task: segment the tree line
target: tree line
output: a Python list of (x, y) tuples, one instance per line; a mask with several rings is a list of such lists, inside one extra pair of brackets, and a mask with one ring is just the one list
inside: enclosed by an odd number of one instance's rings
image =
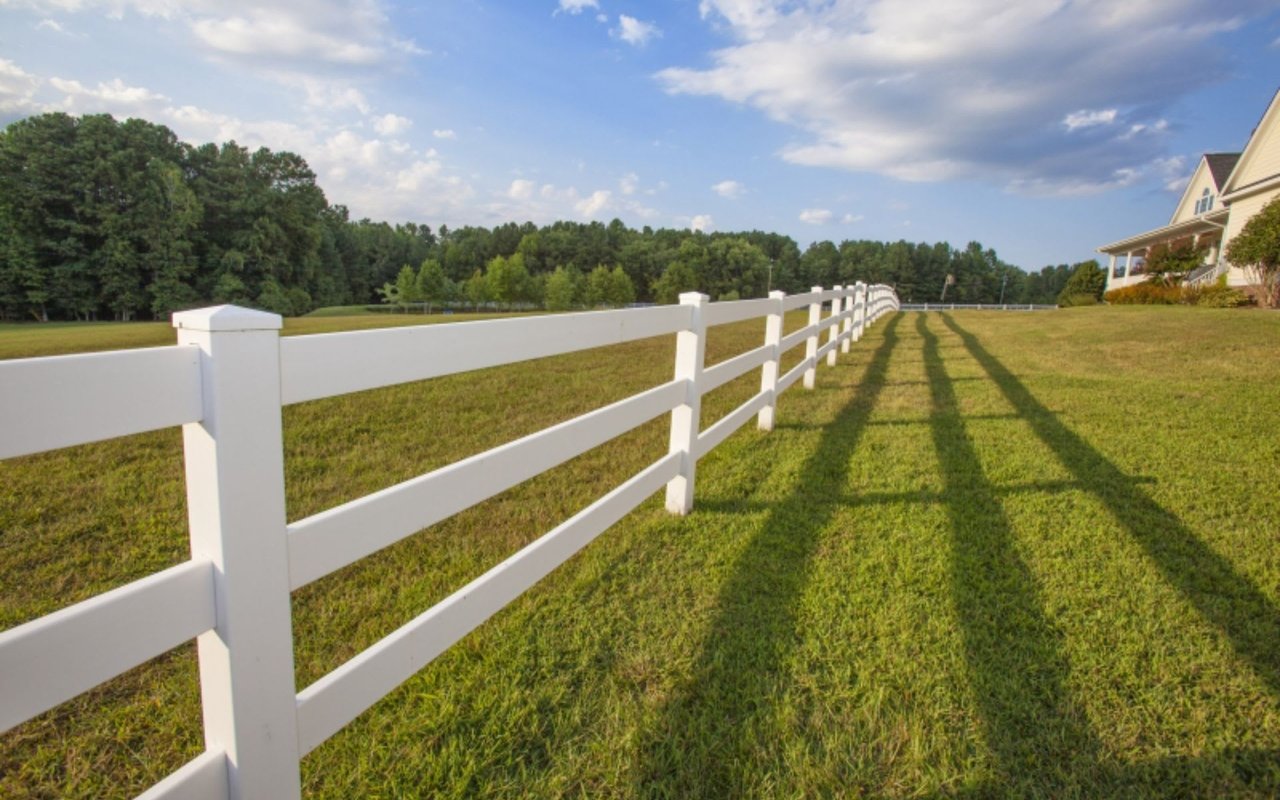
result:
[(943, 243), (820, 241), (802, 250), (791, 237), (767, 232), (709, 233), (598, 222), (508, 223), (489, 228), (352, 220), (345, 206), (329, 203), (305, 160), (294, 153), (247, 149), (233, 142), (190, 145), (167, 128), (144, 120), (48, 113), (14, 122), (0, 132), (0, 319), (159, 319), (177, 310), (213, 303), (236, 303), (294, 316), (322, 306), (376, 303), (535, 306), (553, 309), (674, 301), (679, 292), (697, 290), (721, 300), (764, 296), (771, 288), (792, 292), (858, 281), (894, 284), (904, 301), (936, 300), (950, 275), (947, 297), (957, 302), (1053, 303), (1075, 268), (1063, 264), (1027, 274), (974, 241), (962, 249)]

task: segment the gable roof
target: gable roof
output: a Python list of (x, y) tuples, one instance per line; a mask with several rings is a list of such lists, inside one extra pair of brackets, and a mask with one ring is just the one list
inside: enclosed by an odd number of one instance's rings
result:
[(1241, 153), (1205, 153), (1204, 157), (1216, 187), (1220, 192), (1228, 177), (1240, 158)]
[[(1264, 112), (1258, 124), (1251, 133), (1250, 137), (1225, 183), (1222, 187), (1222, 195), (1229, 195), (1247, 187), (1240, 185), (1242, 173), (1246, 171), (1249, 161), (1257, 159), (1257, 152), (1270, 129), (1280, 117), (1280, 90), (1278, 90)], [(1249, 186), (1266, 181), (1270, 178), (1264, 178), (1260, 181), (1254, 180)]]

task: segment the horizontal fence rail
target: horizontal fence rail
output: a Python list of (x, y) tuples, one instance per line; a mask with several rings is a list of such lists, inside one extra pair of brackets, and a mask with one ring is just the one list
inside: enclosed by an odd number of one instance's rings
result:
[(900, 306), (901, 311), (935, 311), (958, 310), (987, 310), (1010, 311), (1033, 311), (1056, 310), (1058, 306), (1050, 304), (983, 304), (943, 303), (905, 303)]
[[(147, 798), (299, 798), (299, 760), (665, 486), (668, 510), (681, 514), (691, 511), (697, 462), (755, 416), (761, 430), (771, 430), (779, 396), (802, 378), (809, 389), (822, 358), (830, 365), (878, 319), (901, 308), (891, 287), (860, 284), (716, 304), (694, 292), (669, 306), (282, 338), (278, 316), (227, 306), (175, 314), (179, 346), (0, 362), (0, 459), (183, 425), (192, 560), (0, 633), (0, 733), (186, 641), (197, 640), (207, 749), (141, 796)], [(674, 380), (593, 411), (298, 521), (285, 523), (281, 413), (285, 405), (673, 333), (677, 339)], [(289, 593), (663, 415), (671, 414), (670, 452), (550, 531), (298, 693), (294, 681)], [(712, 365), (704, 364), (707, 328), (759, 318), (766, 320), (763, 345)], [(759, 369), (761, 391), (705, 428), (700, 420), (701, 396)], [(808, 324), (783, 336), (783, 315), (807, 307)], [(780, 376), (780, 358), (804, 342), (805, 358)]]

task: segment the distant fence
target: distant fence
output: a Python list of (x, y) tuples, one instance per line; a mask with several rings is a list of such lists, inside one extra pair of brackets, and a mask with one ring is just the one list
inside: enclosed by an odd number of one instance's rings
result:
[[(298, 798), (300, 759), (664, 486), (668, 511), (682, 515), (692, 510), (696, 462), (754, 416), (762, 430), (772, 430), (778, 396), (799, 380), (812, 389), (819, 360), (833, 364), (875, 319), (900, 307), (891, 287), (858, 285), (789, 296), (775, 291), (766, 299), (713, 303), (703, 294), (681, 294), (680, 305), (280, 338), (280, 316), (228, 306), (175, 314), (179, 346), (0, 362), (0, 459), (182, 424), (192, 560), (0, 633), (0, 733), (194, 637), (197, 641), (206, 750), (142, 795), (146, 798)], [(283, 405), (673, 333), (677, 336), (674, 380), (576, 418), (293, 523), (286, 517), (281, 412)], [(580, 512), (308, 687), (296, 692), (290, 592), (669, 412), (671, 416), (669, 452)], [(765, 317), (764, 344), (710, 367), (703, 362), (708, 327)], [(748, 401), (705, 429), (700, 423), (701, 396), (758, 367), (762, 389)], [(808, 325), (783, 336), (784, 312), (808, 307)], [(805, 359), (780, 376), (780, 356), (803, 342)]]
[(1057, 305), (1035, 304), (974, 304), (952, 303), (905, 303), (900, 305), (901, 311), (932, 311), (955, 310), (991, 310), (1014, 311), (1034, 311), (1053, 310), (1057, 309)]

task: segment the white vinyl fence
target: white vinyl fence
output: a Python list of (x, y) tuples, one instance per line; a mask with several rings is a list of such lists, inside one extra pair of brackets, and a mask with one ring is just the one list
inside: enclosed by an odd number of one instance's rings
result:
[[(182, 424), (192, 557), (189, 561), (0, 633), (0, 733), (192, 638), (197, 639), (206, 751), (145, 793), (146, 798), (296, 798), (300, 795), (299, 759), (582, 548), (664, 485), (668, 510), (683, 515), (692, 509), (697, 461), (755, 415), (761, 429), (772, 430), (777, 397), (800, 379), (810, 389), (820, 359), (832, 365), (876, 318), (899, 308), (889, 287), (858, 285), (789, 296), (777, 291), (765, 299), (712, 303), (703, 294), (682, 294), (680, 305), (280, 338), (280, 317), (229, 305), (175, 314), (178, 346), (0, 362), (0, 459)], [(678, 337), (673, 380), (576, 418), (293, 523), (286, 518), (281, 427), (282, 405), (672, 333)], [(671, 416), (670, 452), (549, 532), (302, 691), (294, 685), (290, 592), (668, 412)], [(766, 319), (763, 345), (712, 366), (703, 364), (707, 327), (761, 317)], [(761, 392), (713, 425), (701, 426), (701, 395), (760, 367)], [(783, 337), (783, 313), (808, 306), (808, 326)], [(780, 356), (804, 342), (805, 360), (780, 375)]]

